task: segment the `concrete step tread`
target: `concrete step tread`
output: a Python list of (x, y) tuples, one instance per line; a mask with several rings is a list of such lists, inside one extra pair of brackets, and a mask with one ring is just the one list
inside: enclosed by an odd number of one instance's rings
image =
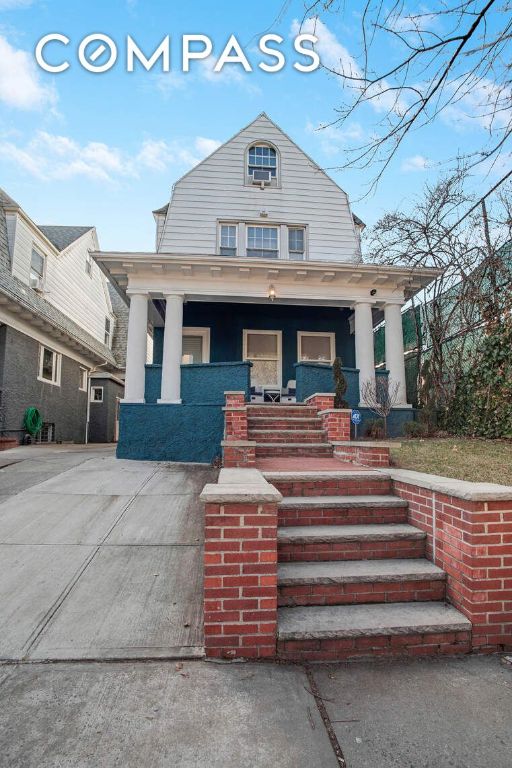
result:
[(408, 507), (408, 502), (395, 496), (389, 495), (360, 495), (326, 496), (310, 496), (284, 497), (278, 505), (282, 508), (304, 509), (335, 508), (379, 508), (384, 507), (389, 508), (404, 507)]
[(396, 603), (331, 606), (287, 607), (278, 609), (278, 640), (300, 640), (324, 638), (338, 638), (364, 636), (393, 635), (467, 631), (471, 630), (471, 623), (462, 613), (445, 603), (435, 602), (413, 602), (409, 603)]
[(279, 543), (298, 543), (360, 541), (374, 541), (413, 540), (426, 538), (426, 533), (415, 527), (408, 524), (388, 523), (386, 524), (337, 525), (319, 525), (284, 527), (278, 527), (277, 537)]
[(318, 448), (332, 448), (331, 443), (320, 442), (316, 443), (311, 442), (301, 443), (289, 442), (291, 443), (283, 442), (266, 442), (256, 442), (256, 448), (265, 448), (269, 447), (274, 448), (295, 448), (299, 447)]
[(251, 428), (249, 431), (251, 435), (264, 437), (269, 434), (279, 434), (284, 436), (293, 435), (305, 435), (303, 434), (312, 435), (318, 435), (325, 438), (325, 430), (320, 428), (316, 429), (313, 428), (309, 429), (293, 429), (289, 430), (279, 427), (270, 427), (266, 428), (261, 428), (255, 429)]
[[(276, 421), (283, 421), (287, 422), (294, 423), (314, 422), (321, 423), (321, 418), (316, 416), (294, 416), (283, 415), (276, 417)], [(248, 420), (257, 422), (266, 421), (275, 417), (268, 415), (251, 415), (249, 412), (248, 416)]]
[(378, 560), (301, 562), (282, 563), (278, 565), (278, 586), (287, 586), (317, 584), (329, 584), (412, 581), (429, 580), (445, 580), (446, 574), (443, 570), (424, 558), (416, 559), (384, 559)]
[(276, 481), (294, 481), (309, 482), (331, 480), (352, 480), (357, 481), (369, 479), (376, 480), (389, 481), (391, 476), (378, 470), (327, 470), (309, 471), (270, 470), (261, 472), (269, 482)]

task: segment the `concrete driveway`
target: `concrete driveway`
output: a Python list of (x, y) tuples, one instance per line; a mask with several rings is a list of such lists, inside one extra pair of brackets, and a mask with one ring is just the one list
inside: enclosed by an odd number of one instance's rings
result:
[(213, 480), (216, 471), (200, 466), (172, 465), (115, 460), (112, 448), (45, 448), (19, 448), (0, 457), (0, 482), (0, 594), (0, 660), (34, 660), (192, 658), (202, 655), (202, 508), (197, 496), (204, 484)]

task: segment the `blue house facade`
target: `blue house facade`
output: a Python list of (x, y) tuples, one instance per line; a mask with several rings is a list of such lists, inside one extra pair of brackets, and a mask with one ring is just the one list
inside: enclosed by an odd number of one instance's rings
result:
[[(334, 392), (332, 364), (336, 356), (342, 359), (348, 386), (348, 405), (365, 409), (364, 392), (380, 374), (397, 383), (397, 406), (389, 424), (397, 430), (404, 419), (412, 419), (412, 411), (406, 402), (401, 307), (407, 299), (432, 279), (431, 270), (414, 271), (362, 263), (359, 238), (362, 222), (352, 214), (347, 195), (264, 114), (255, 120), (176, 183), (169, 204), (155, 211), (156, 249), (153, 253), (95, 253), (96, 260), (131, 301), (128, 328), (125, 397), (120, 408), (119, 457), (182, 461), (211, 461), (220, 454), (224, 427), (223, 408), (225, 391), (244, 391), (248, 402), (298, 403), (316, 392)], [(376, 374), (373, 349), (373, 327), (384, 318), (386, 329), (386, 371)], [(146, 343), (148, 327), (154, 338), (150, 360)]]

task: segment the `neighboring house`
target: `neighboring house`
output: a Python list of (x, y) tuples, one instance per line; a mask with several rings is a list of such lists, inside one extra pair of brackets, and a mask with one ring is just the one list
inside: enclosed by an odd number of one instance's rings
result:
[[(493, 259), (484, 259), (466, 279), (465, 284), (458, 282), (440, 294), (435, 300), (436, 308), (434, 315), (434, 301), (408, 308), (402, 315), (407, 392), (408, 401), (417, 406), (418, 401), (419, 361), (421, 365), (431, 356), (433, 344), (431, 327), (438, 327), (443, 364), (447, 382), (454, 386), (461, 370), (466, 370), (473, 364), (485, 326), (481, 310), (483, 302), (474, 300), (475, 292), (484, 296), (496, 296), (497, 301), (503, 303), (497, 308), (504, 312), (510, 305), (512, 282), (512, 242), (507, 242), (496, 253)], [(384, 326), (375, 329), (374, 339), (376, 366), (383, 369), (386, 364)]]
[[(374, 379), (373, 326), (383, 312), (386, 319), (389, 375), (403, 386), (396, 421), (413, 417), (406, 400), (401, 314), (401, 305), (437, 274), (435, 270), (417, 270), (412, 278), (408, 269), (362, 264), (360, 246), (361, 221), (352, 214), (347, 194), (264, 113), (185, 175), (174, 186), (170, 203), (153, 212), (156, 223), (156, 251), (152, 253), (99, 252), (93, 255), (111, 279), (130, 299), (127, 347), (125, 399), (121, 405), (119, 456), (154, 459), (209, 460), (221, 452), (223, 391), (242, 390), (253, 400), (300, 400), (317, 391), (333, 391), (331, 364), (337, 355), (344, 360), (351, 405), (363, 404), (361, 394), (365, 382)], [(147, 365), (146, 331), (148, 324), (154, 329), (153, 364)]]
[[(44, 441), (114, 440), (115, 428), (102, 425), (94, 412), (97, 401), (116, 400), (109, 384), (106, 392), (100, 392), (103, 382), (96, 389), (90, 387), (96, 372), (107, 372), (119, 382), (117, 396), (122, 396), (124, 359), (119, 363), (114, 352), (117, 320), (109, 292), (108, 281), (90, 255), (98, 246), (96, 231), (92, 226), (77, 227), (36, 225), (18, 203), (0, 189), (0, 436), (25, 440), (24, 415), (27, 408), (33, 406), (39, 409), (45, 425), (36, 439)], [(88, 434), (89, 405), (93, 416)]]

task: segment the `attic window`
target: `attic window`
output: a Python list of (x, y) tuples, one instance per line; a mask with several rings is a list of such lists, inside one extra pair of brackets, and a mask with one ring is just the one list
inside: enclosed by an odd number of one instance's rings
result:
[(92, 270), (93, 260), (91, 254), (88, 252), (86, 255), (85, 268), (86, 274), (88, 274), (91, 278), (92, 276)]
[(248, 149), (247, 164), (247, 172), (248, 182), (252, 184), (276, 185), (277, 181), (277, 151), (272, 147), (265, 144), (254, 144)]

